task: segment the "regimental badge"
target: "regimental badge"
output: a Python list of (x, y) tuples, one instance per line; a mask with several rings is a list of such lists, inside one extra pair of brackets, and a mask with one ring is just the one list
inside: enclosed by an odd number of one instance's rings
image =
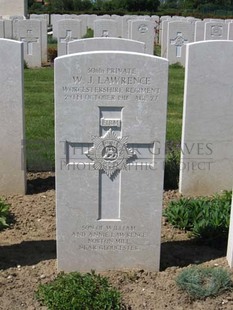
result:
[(94, 137), (93, 142), (94, 143), (93, 147), (88, 150), (88, 151), (84, 154), (94, 162), (94, 169), (100, 169), (104, 170), (106, 174), (110, 177), (118, 170), (122, 170), (126, 165), (128, 159), (134, 157), (134, 152), (129, 148), (127, 148), (127, 143), (128, 137), (117, 137), (116, 133), (110, 129), (101, 137)]

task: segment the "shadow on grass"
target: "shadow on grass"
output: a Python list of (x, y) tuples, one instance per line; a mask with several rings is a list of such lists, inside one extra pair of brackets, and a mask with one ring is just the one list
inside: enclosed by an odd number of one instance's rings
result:
[(169, 267), (177, 266), (180, 267), (185, 267), (191, 264), (198, 264), (203, 263), (208, 261), (226, 256), (226, 246), (225, 242), (218, 247), (202, 244), (198, 241), (194, 239), (195, 240), (177, 241), (173, 241), (163, 242), (161, 245), (161, 257), (160, 270), (162, 271)]
[(0, 245), (0, 269), (5, 269), (18, 266), (16, 265), (27, 266), (31, 266), (36, 264), (42, 261), (52, 259), (56, 259), (56, 240), (36, 240), (32, 241), (24, 241), (18, 244), (8, 245)]

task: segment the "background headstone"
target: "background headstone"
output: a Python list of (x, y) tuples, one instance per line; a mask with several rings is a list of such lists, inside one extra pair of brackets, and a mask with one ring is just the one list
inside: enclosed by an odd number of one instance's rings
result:
[(204, 40), (227, 40), (228, 30), (228, 26), (226, 23), (222, 22), (206, 22), (205, 25), (204, 36)]
[(194, 41), (194, 24), (184, 21), (176, 21), (172, 22), (168, 22), (167, 46), (167, 57), (169, 61), (170, 64), (179, 63), (184, 66), (185, 66), (186, 45), (189, 43)]
[(17, 23), (17, 39), (23, 42), (24, 44), (24, 59), (29, 67), (41, 67), (42, 57), (42, 40), (41, 25), (41, 21), (37, 20), (19, 20)]
[(129, 33), (129, 37), (130, 39), (140, 41), (145, 43), (145, 53), (153, 55), (154, 53), (154, 47), (155, 33), (154, 26), (152, 22), (147, 20), (133, 20), (129, 22), (129, 29), (130, 27)]
[(68, 271), (77, 270), (81, 271), (138, 268), (153, 270), (159, 270), (162, 201), (163, 185), (163, 163), (165, 138), (168, 73), (168, 62), (164, 59), (145, 54), (105, 51), (107, 52), (91, 52), (59, 57), (55, 60), (56, 151), (57, 237), (58, 269)]
[(186, 45), (188, 49), (185, 78), (184, 103), (181, 154), (180, 183), (180, 192), (185, 195), (207, 195), (224, 190), (231, 190), (232, 186), (233, 152), (233, 128), (232, 124), (233, 114), (233, 107), (232, 102), (233, 90), (232, 86), (233, 80), (233, 63), (231, 59), (233, 52), (233, 41), (206, 41)]
[(77, 39), (81, 39), (81, 21), (77, 19), (63, 19), (65, 20), (60, 20), (58, 23), (58, 56), (66, 55), (68, 52), (68, 44), (69, 42)]
[(4, 17), (8, 17), (14, 15), (21, 15), (26, 16), (27, 12), (27, 1), (23, 0), (0, 0), (0, 15), (2, 15)]
[(68, 43), (68, 54), (91, 51), (111, 50), (122, 51), (130, 51), (134, 52), (143, 53), (145, 52), (145, 43), (133, 40), (124, 39), (120, 38), (89, 38), (87, 39), (75, 40)]
[(117, 37), (119, 36), (118, 31), (118, 25), (117, 21), (109, 19), (98, 19), (94, 21), (94, 37)]
[(0, 107), (1, 111), (0, 116), (1, 140), (0, 155), (0, 194), (25, 194), (26, 190), (25, 146), (24, 117), (23, 84), (23, 43), (16, 41), (5, 39), (0, 39), (0, 82), (1, 86), (0, 101)]

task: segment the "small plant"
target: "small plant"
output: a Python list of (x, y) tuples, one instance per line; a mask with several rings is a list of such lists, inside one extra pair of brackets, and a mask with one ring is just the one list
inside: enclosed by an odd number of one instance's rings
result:
[(28, 69), (28, 65), (26, 61), (24, 59), (24, 69)]
[(208, 241), (219, 241), (227, 239), (228, 232), (230, 219), (231, 199), (231, 192), (226, 191), (221, 194), (216, 195), (210, 198), (209, 197), (189, 198), (182, 198), (177, 201), (172, 201), (165, 210), (163, 214), (174, 227), (187, 231), (191, 231), (193, 236)]
[(228, 272), (222, 268), (198, 267), (191, 267), (187, 268), (180, 273), (176, 279), (176, 282), (179, 287), (180, 288), (188, 293), (192, 298), (197, 299), (203, 299), (209, 296), (216, 296), (222, 293), (227, 290), (232, 290), (232, 282), (230, 276)]
[(175, 145), (168, 145), (166, 153), (165, 164), (164, 184), (164, 188), (165, 190), (172, 189), (177, 189), (178, 187), (179, 174), (180, 166), (180, 148)]
[(36, 296), (42, 303), (48, 307), (48, 310), (70, 310), (74, 309), (85, 310), (118, 310), (123, 309), (121, 303), (121, 298), (120, 294), (116, 289), (112, 288), (105, 277), (96, 274), (92, 271), (91, 273), (83, 274), (75, 272), (67, 274), (60, 274), (53, 282), (39, 286)]
[(47, 43), (50, 44), (57, 44), (57, 39), (52, 36), (53, 35), (48, 35), (47, 39)]
[(10, 215), (10, 213), (9, 208), (11, 207), (0, 199), (0, 230), (2, 230), (7, 227), (9, 226), (8, 222)]
[(53, 47), (49, 47), (48, 50), (48, 61), (52, 63), (54, 62), (54, 60), (57, 56), (57, 48)]
[(87, 32), (82, 38), (90, 38), (94, 37), (94, 33), (93, 29), (89, 28), (88, 27)]

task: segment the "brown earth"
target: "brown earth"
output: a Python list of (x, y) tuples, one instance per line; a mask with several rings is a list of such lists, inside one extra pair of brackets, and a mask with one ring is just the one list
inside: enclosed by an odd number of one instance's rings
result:
[[(6, 310), (46, 310), (34, 297), (39, 284), (49, 282), (57, 276), (56, 265), (55, 217), (55, 185), (53, 173), (30, 173), (28, 177), (28, 195), (5, 196), (4, 198), (11, 206), (14, 222), (9, 228), (0, 233), (0, 310)], [(222, 266), (230, 271), (225, 258), (226, 247), (222, 250), (198, 244), (191, 240), (186, 233), (173, 228), (163, 219), (162, 232), (161, 267), (159, 272), (149, 272), (145, 270), (115, 271), (105, 272), (114, 286), (122, 292), (124, 302), (128, 309), (137, 310), (145, 309), (150, 310), (192, 310), (214, 310), (233, 309), (233, 293), (227, 292), (217, 297), (199, 301), (193, 301), (183, 292), (178, 289), (175, 283), (175, 278), (182, 269), (193, 264), (197, 264), (209, 266)], [(164, 207), (169, 200), (177, 198), (179, 194), (174, 191), (164, 192)]]

